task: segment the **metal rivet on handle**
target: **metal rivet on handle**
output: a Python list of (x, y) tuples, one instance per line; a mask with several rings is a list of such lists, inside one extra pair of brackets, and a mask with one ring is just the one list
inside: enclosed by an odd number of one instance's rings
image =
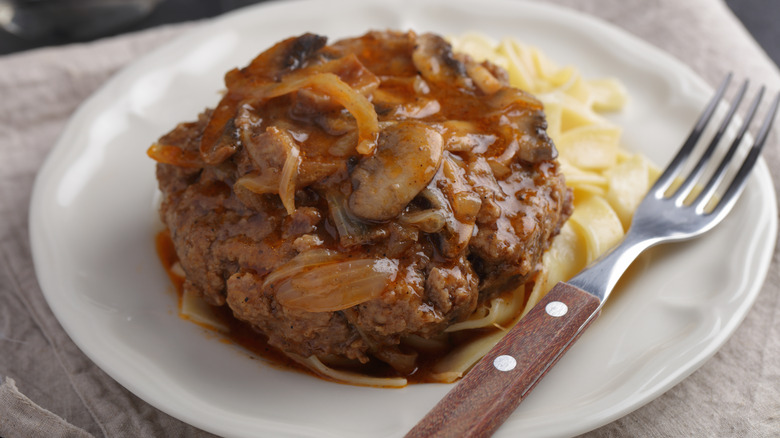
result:
[(511, 356), (507, 355), (502, 355), (495, 358), (493, 362), (494, 367), (500, 371), (509, 371), (515, 368), (517, 363), (515, 359)]
[(567, 305), (559, 301), (552, 301), (545, 306), (545, 310), (548, 315), (555, 317), (560, 317), (564, 315), (569, 311)]

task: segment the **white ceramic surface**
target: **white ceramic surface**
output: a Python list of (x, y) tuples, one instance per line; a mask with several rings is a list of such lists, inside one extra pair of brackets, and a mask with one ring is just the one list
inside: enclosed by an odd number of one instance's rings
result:
[[(354, 1), (303, 1), (266, 4), (223, 16), (145, 56), (115, 76), (77, 111), (38, 176), (32, 200), (30, 227), (33, 255), (40, 284), (53, 311), (73, 340), (95, 363), (132, 392), (171, 415), (206, 430), (226, 436), (272, 436), (379, 437), (402, 436), (449, 389), (449, 385), (416, 385), (401, 389), (351, 387), (273, 368), (176, 317), (176, 299), (155, 254), (153, 239), (156, 229), (154, 164), (144, 153), (148, 145), (178, 122), (193, 119), (204, 107), (216, 105), (224, 71), (247, 63), (256, 54), (282, 38), (312, 30), (333, 38), (358, 35), (370, 29), (412, 29), (452, 35), (475, 29), (498, 38), (509, 35), (538, 46), (559, 63), (576, 65), (589, 77), (608, 75), (622, 80), (631, 95), (630, 104), (615, 120), (625, 128), (625, 147), (642, 152), (661, 165), (669, 159), (710, 94), (709, 87), (681, 63), (620, 30), (589, 17), (549, 5), (511, 1)], [(776, 234), (776, 203), (767, 167), (761, 161), (733, 213), (716, 230), (696, 241), (654, 249), (637, 261), (598, 319), (507, 422), (496, 436), (564, 436), (584, 432), (617, 418), (652, 400), (695, 370), (721, 346), (747, 313), (766, 275)]]

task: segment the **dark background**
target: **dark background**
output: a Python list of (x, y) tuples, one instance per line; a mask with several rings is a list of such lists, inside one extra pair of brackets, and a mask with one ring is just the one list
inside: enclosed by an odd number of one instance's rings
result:
[[(83, 35), (88, 27), (80, 26), (82, 35), (74, 35), (71, 31), (55, 30), (55, 35), (33, 39), (25, 38), (0, 30), (0, 54), (6, 54), (44, 46), (65, 44), (73, 42), (86, 41), (102, 36), (113, 35), (147, 28), (163, 24), (201, 19), (214, 16), (244, 6), (260, 2), (263, 0), (215, 0), (205, 1), (183, 0), (162, 0), (151, 13), (130, 23), (123, 23), (109, 32), (95, 32), (91, 35)], [(776, 64), (780, 64), (780, 0), (726, 0), (726, 2)], [(45, 3), (38, 0), (3, 0), (7, 3), (16, 2), (30, 5)], [(85, 4), (83, 0), (69, 0), (73, 4)], [(54, 0), (48, 3), (68, 3), (68, 0)], [(64, 18), (54, 13), (54, 17), (61, 22)], [(108, 22), (104, 18), (103, 23)]]

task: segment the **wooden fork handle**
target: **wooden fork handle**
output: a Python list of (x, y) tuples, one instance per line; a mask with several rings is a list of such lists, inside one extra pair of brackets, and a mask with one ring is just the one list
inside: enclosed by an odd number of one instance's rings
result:
[(558, 283), (447, 395), (407, 434), (406, 438), (439, 437), (488, 437), (498, 428), (597, 316), (600, 302), (596, 297), (578, 288), (565, 283)]

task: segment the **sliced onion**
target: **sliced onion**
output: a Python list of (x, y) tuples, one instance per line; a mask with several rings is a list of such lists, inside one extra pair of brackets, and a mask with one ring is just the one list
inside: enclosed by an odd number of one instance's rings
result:
[(499, 80), (486, 68), (481, 64), (474, 62), (468, 62), (465, 64), (467, 73), (482, 92), (488, 95), (493, 94), (500, 90), (503, 86)]
[(294, 200), (296, 185), (296, 180), (298, 173), (298, 169), (301, 163), (300, 150), (296, 144), (292, 143), (290, 149), (287, 153), (280, 180), (278, 192), (282, 202), (288, 214), (292, 214), (295, 210), (295, 200)]
[(496, 179), (502, 179), (507, 177), (511, 173), (511, 169), (506, 165), (502, 163), (493, 157), (491, 157), (486, 160), (492, 172)]
[(517, 153), (519, 149), (519, 144), (516, 139), (512, 139), (506, 147), (500, 156), (496, 157), (495, 156), (495, 160), (506, 166), (510, 165), (512, 160)]
[(241, 141), (245, 145), (253, 143), (253, 135), (257, 133), (258, 128), (262, 123), (262, 117), (261, 119), (252, 106), (248, 104), (244, 104), (237, 110), (237, 114), (234, 120), (234, 126), (238, 129)]
[(481, 207), (482, 202), (480, 196), (476, 193), (468, 182), (466, 178), (465, 164), (453, 154), (447, 151), (442, 169), (443, 173), (446, 178), (443, 190), (445, 190), (449, 198), (454, 216), (460, 221), (466, 223), (473, 223)]
[[(302, 88), (309, 88), (332, 98), (334, 102), (343, 106), (351, 113), (357, 122), (359, 135), (358, 152), (365, 154), (371, 153), (375, 147), (378, 136), (377, 116), (373, 107), (366, 97), (379, 86), (380, 80), (362, 64), (354, 54), (349, 55), (326, 63), (295, 71), (283, 77), (282, 82), (275, 82), (268, 74), (265, 62), (271, 65), (274, 58), (292, 42), (288, 39), (258, 56), (249, 67), (243, 70), (234, 69), (224, 77), (228, 90), (210, 116), (201, 138), (200, 151), (202, 160), (209, 164), (219, 164), (233, 154), (237, 148), (237, 143), (220, 141), (231, 120), (235, 117), (238, 109), (243, 105), (257, 100), (261, 101), (287, 94)], [(320, 47), (318, 42), (311, 47), (317, 51)]]
[(441, 106), (437, 100), (429, 99), (425, 99), (420, 102), (408, 103), (400, 105), (396, 108), (393, 114), (396, 117), (400, 119), (421, 119), (437, 113), (441, 110)]
[(450, 205), (447, 199), (440, 189), (431, 185), (430, 185), (420, 192), (420, 195), (429, 201), (434, 208), (441, 213), (445, 220), (446, 228), (455, 229), (457, 220), (454, 216)]
[(355, 385), (382, 387), (393, 387), (398, 388), (406, 386), (407, 380), (401, 377), (373, 377), (358, 373), (340, 370), (332, 368), (324, 364), (314, 355), (305, 358), (298, 355), (288, 353), (288, 355), (299, 363), (318, 373), (334, 380)]
[(184, 270), (179, 261), (177, 261), (170, 267), (169, 271), (170, 273), (179, 277), (182, 279), (186, 279), (186, 274)]
[(352, 131), (343, 135), (332, 143), (328, 151), (330, 155), (337, 157), (345, 157), (349, 155), (353, 152), (358, 141), (358, 136), (356, 131)]
[(308, 186), (329, 176), (342, 169), (346, 168), (346, 163), (343, 161), (330, 160), (311, 157), (306, 157), (306, 159), (301, 161), (298, 171), (296, 182), (296, 190)]
[(431, 370), (431, 376), (434, 381), (445, 383), (451, 383), (463, 376), (473, 365), (488, 353), (493, 346), (505, 335), (505, 331), (497, 331), (465, 344), (450, 352), (436, 363)]
[(315, 71), (323, 73), (333, 73), (355, 90), (362, 95), (367, 96), (373, 93), (379, 86), (381, 81), (376, 75), (363, 65), (353, 52), (345, 56), (315, 67)]
[(453, 211), (458, 219), (464, 222), (474, 222), (481, 208), (482, 202), (480, 196), (476, 193), (472, 191), (464, 191), (462, 192), (458, 192), (453, 195), (452, 204)]
[(499, 90), (490, 96), (488, 102), (491, 107), (501, 110), (509, 107), (514, 104), (518, 104), (522, 108), (526, 108), (534, 110), (543, 110), (543, 104), (531, 94), (519, 89), (510, 87), (504, 87), (503, 89)]
[(147, 155), (151, 158), (160, 163), (170, 164), (181, 167), (198, 168), (205, 166), (199, 154), (190, 151), (186, 151), (176, 146), (153, 143), (147, 150)]
[[(343, 260), (344, 256), (333, 254), (326, 256), (333, 261), (323, 263), (323, 250), (311, 250), (319, 252), (311, 258), (315, 263), (302, 263), (297, 257), (287, 264), (280, 267), (266, 279), (263, 286), (275, 288), (277, 301), (285, 307), (309, 312), (331, 312), (345, 309), (378, 297), (396, 277), (398, 270), (398, 262), (387, 258), (373, 259), (349, 259)], [(292, 275), (275, 274), (280, 270)]]
[[(278, 194), (282, 190), (281, 185), (283, 174), (281, 176), (278, 168), (268, 168), (263, 172), (253, 172), (243, 176), (236, 181), (236, 184), (241, 186), (257, 194)], [(339, 170), (339, 163), (333, 162), (322, 162), (310, 160), (305, 161), (300, 158), (297, 175), (294, 181), (296, 190), (306, 186)]]
[(430, 87), (424, 79), (420, 75), (415, 75), (414, 80), (413, 87), (416, 93), (424, 95), (430, 93)]
[(501, 314), (500, 309), (508, 305), (507, 300), (501, 297), (496, 297), (491, 300), (483, 303), (471, 314), (467, 320), (455, 323), (446, 328), (444, 332), (452, 332), (464, 330), (488, 327), (494, 326), (498, 322), (498, 318)]
[(346, 199), (342, 193), (336, 190), (329, 190), (325, 195), (332, 218), (339, 234), (339, 240), (341, 245), (347, 247), (361, 244), (370, 240), (368, 225), (356, 218), (348, 211)]
[(441, 211), (437, 210), (423, 210), (410, 213), (404, 213), (399, 217), (399, 221), (405, 224), (412, 225), (424, 232), (429, 233), (435, 233), (440, 231), (446, 224), (445, 218)]
[(441, 238), (440, 245), (441, 252), (447, 257), (455, 257), (463, 251), (468, 245), (473, 233), (474, 227), (474, 222), (468, 223), (464, 223), (460, 221), (455, 217), (450, 203), (440, 189), (430, 185), (419, 193), (430, 202), (433, 207), (443, 214), (445, 221), (445, 226), (440, 233)]
[(497, 139), (496, 135), (480, 133), (477, 127), (471, 122), (456, 120), (449, 120), (440, 124), (445, 141), (445, 149), (451, 151), (468, 152), (474, 154), (484, 154), (489, 148)]
[(244, 176), (238, 179), (235, 184), (242, 186), (254, 193), (259, 194), (277, 193), (279, 189), (278, 179), (274, 178), (268, 178), (267, 174), (252, 173)]
[(291, 93), (302, 88), (310, 88), (328, 95), (336, 102), (345, 107), (353, 116), (357, 122), (358, 134), (358, 142), (357, 151), (362, 154), (370, 154), (375, 149), (379, 131), (377, 114), (371, 102), (364, 96), (344, 82), (336, 75), (332, 73), (319, 73), (309, 76), (286, 78), (282, 82), (263, 85), (252, 91), (251, 97), (258, 100), (265, 100)]
[(296, 275), (306, 269), (320, 265), (340, 260), (339, 254), (334, 251), (323, 249), (314, 249), (299, 254), (288, 262), (278, 267), (266, 277), (263, 284), (263, 289), (274, 283)]

